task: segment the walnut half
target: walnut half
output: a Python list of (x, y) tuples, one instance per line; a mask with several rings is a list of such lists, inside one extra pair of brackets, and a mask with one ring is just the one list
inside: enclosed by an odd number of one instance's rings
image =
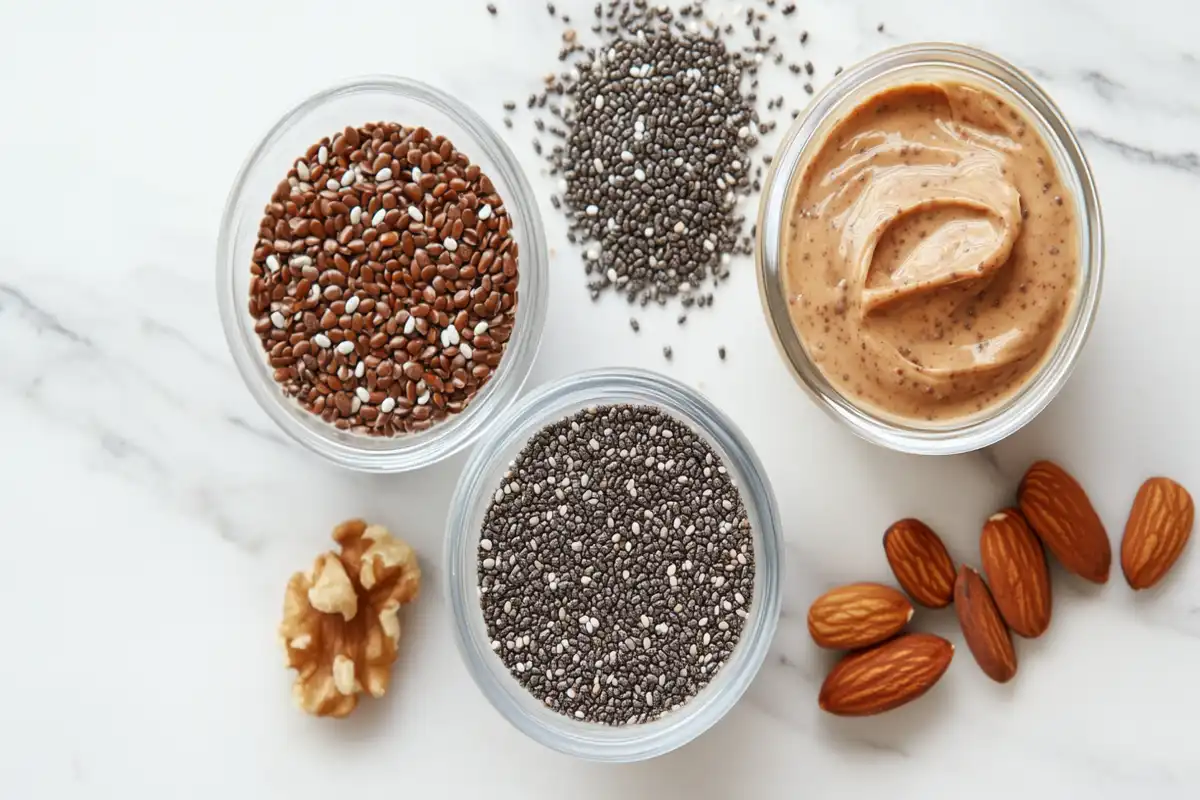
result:
[(286, 589), (283, 621), (279, 628), (288, 666), (298, 671), (293, 687), (293, 698), (304, 711), (320, 716), (345, 717), (357, 707), (358, 693), (365, 690), (378, 699), (387, 691), (400, 637), (399, 607), (417, 598), (422, 574), (415, 553), (408, 544), (391, 536), (384, 527), (352, 519), (339, 525), (332, 533), (342, 552), (327, 552), (318, 557), (310, 571), (293, 575)]

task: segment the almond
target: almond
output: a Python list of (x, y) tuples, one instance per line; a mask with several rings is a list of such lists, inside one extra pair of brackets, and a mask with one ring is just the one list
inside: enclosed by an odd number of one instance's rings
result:
[(1016, 656), (1010, 633), (984, 581), (974, 569), (964, 566), (959, 569), (955, 587), (955, 607), (967, 645), (981, 668), (992, 679), (1001, 683), (1007, 682), (1015, 675), (1017, 668)]
[(906, 597), (896, 589), (878, 583), (855, 583), (831, 589), (813, 602), (808, 613), (808, 627), (813, 640), (820, 646), (828, 648), (854, 649), (878, 643), (898, 633), (912, 617), (913, 607)]
[(1019, 491), (1019, 506), (1028, 522), (1046, 546), (1067, 570), (1095, 583), (1107, 583), (1111, 562), (1111, 548), (1106, 531), (1082, 487), (1074, 478), (1059, 466), (1049, 461), (1038, 461), (1031, 466), (1022, 480)]
[(953, 657), (954, 647), (949, 641), (932, 634), (915, 633), (900, 636), (870, 649), (847, 655), (835, 665), (824, 681), (819, 694), (819, 707), (830, 713), (843, 716), (866, 716), (891, 710), (921, 696), (937, 682), (947, 669)]
[(890, 526), (884, 535), (883, 543), (888, 561), (899, 583), (916, 602), (930, 608), (942, 608), (952, 603), (955, 577), (955, 568), (944, 544), (934, 531), (918, 519), (903, 519)]
[(1121, 549), (1121, 564), (1126, 580), (1134, 590), (1146, 589), (1156, 584), (1172, 567), (1190, 538), (1194, 520), (1194, 503), (1186, 489), (1169, 478), (1153, 477), (1144, 482), (1136, 495), (1124, 532)]
[(1051, 585), (1046, 557), (1041, 543), (1016, 509), (1005, 509), (991, 516), (984, 525), (980, 541), (981, 562), (996, 606), (1012, 631), (1025, 638), (1035, 638), (1044, 633), (1050, 623), (1052, 606)]

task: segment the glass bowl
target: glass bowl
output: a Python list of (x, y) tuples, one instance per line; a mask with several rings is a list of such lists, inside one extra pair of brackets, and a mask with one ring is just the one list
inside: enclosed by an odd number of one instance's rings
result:
[[(336, 464), (367, 472), (397, 472), (423, 467), (454, 454), (475, 440), (515, 399), (527, 377), (540, 343), (547, 305), (548, 261), (543, 228), (533, 193), (511, 150), (477, 114), (458, 100), (425, 84), (394, 76), (369, 76), (344, 82), (318, 92), (287, 112), (261, 139), (242, 166), (228, 198), (221, 223), (216, 266), (218, 302), (226, 339), (240, 374), (260, 406), (289, 437)], [(285, 395), (275, 380), (247, 309), (252, 254), (262, 213), (279, 181), (311, 144), (344, 128), (377, 120), (425, 127), (448, 138), (491, 178), (512, 219), (514, 237), (520, 249), (519, 296), (512, 335), (495, 373), (464, 410), (421, 432), (382, 437), (342, 432)]]
[[(898, 451), (920, 454), (956, 454), (986, 447), (1021, 429), (1049, 404), (1068, 379), (1092, 327), (1099, 302), (1104, 259), (1103, 229), (1099, 201), (1090, 168), (1079, 143), (1058, 107), (1031, 78), (1006, 61), (976, 48), (953, 44), (927, 43), (902, 46), (884, 51), (841, 73), (817, 96), (784, 137), (764, 185), (757, 227), (756, 258), (760, 293), (766, 317), (782, 356), (799, 382), (820, 407), (864, 439)], [(810, 358), (791, 321), (783, 281), (781, 256), (786, 228), (785, 209), (794, 181), (800, 176), (807, 149), (862, 101), (886, 88), (926, 80), (950, 80), (981, 86), (1022, 110), (1047, 143), (1079, 214), (1080, 275), (1073, 308), (1068, 314), (1056, 345), (1030, 379), (1015, 394), (975, 415), (939, 423), (921, 424), (908, 420), (898, 420), (856, 404), (828, 382)]]
[[(781, 598), (782, 542), (778, 508), (763, 467), (738, 429), (701, 394), (672, 380), (641, 370), (598, 370), (569, 376), (533, 392), (503, 416), (490, 436), (472, 454), (460, 480), (448, 517), (445, 553), (448, 597), (453, 613), (457, 644), (471, 675), (492, 705), (512, 724), (533, 739), (560, 752), (597, 761), (634, 761), (660, 755), (688, 742), (719, 720), (739, 699), (755, 675), (768, 650), (778, 620)], [(687, 424), (713, 446), (742, 495), (752, 528), (757, 573), (752, 603), (741, 638), (730, 657), (710, 683), (685, 705), (651, 722), (622, 726), (609, 726), (577, 720), (551, 710), (519, 684), (491, 648), (478, 600), (477, 549), (483, 519), (493, 493), (516, 455), (539, 429), (586, 407), (604, 404), (651, 405)]]

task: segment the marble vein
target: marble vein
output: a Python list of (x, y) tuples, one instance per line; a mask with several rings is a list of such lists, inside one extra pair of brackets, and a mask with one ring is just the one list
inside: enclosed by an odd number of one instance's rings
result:
[(1193, 176), (1200, 176), (1200, 155), (1193, 151), (1168, 152), (1137, 145), (1103, 134), (1091, 128), (1080, 128), (1076, 131), (1081, 140), (1099, 145), (1131, 162), (1167, 168)]

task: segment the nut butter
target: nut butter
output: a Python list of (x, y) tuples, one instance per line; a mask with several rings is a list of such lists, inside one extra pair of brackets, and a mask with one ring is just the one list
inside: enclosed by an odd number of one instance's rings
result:
[(1021, 110), (984, 87), (952, 80), (913, 81), (877, 91), (855, 106), (807, 148), (791, 186), (780, 230), (780, 272), (790, 320), (809, 358), (831, 385), (852, 403), (882, 417), (922, 423), (941, 423), (982, 414), (1017, 393), (1038, 371), (1057, 345), (1075, 304), (1081, 273), (1079, 213), (1046, 140)]

